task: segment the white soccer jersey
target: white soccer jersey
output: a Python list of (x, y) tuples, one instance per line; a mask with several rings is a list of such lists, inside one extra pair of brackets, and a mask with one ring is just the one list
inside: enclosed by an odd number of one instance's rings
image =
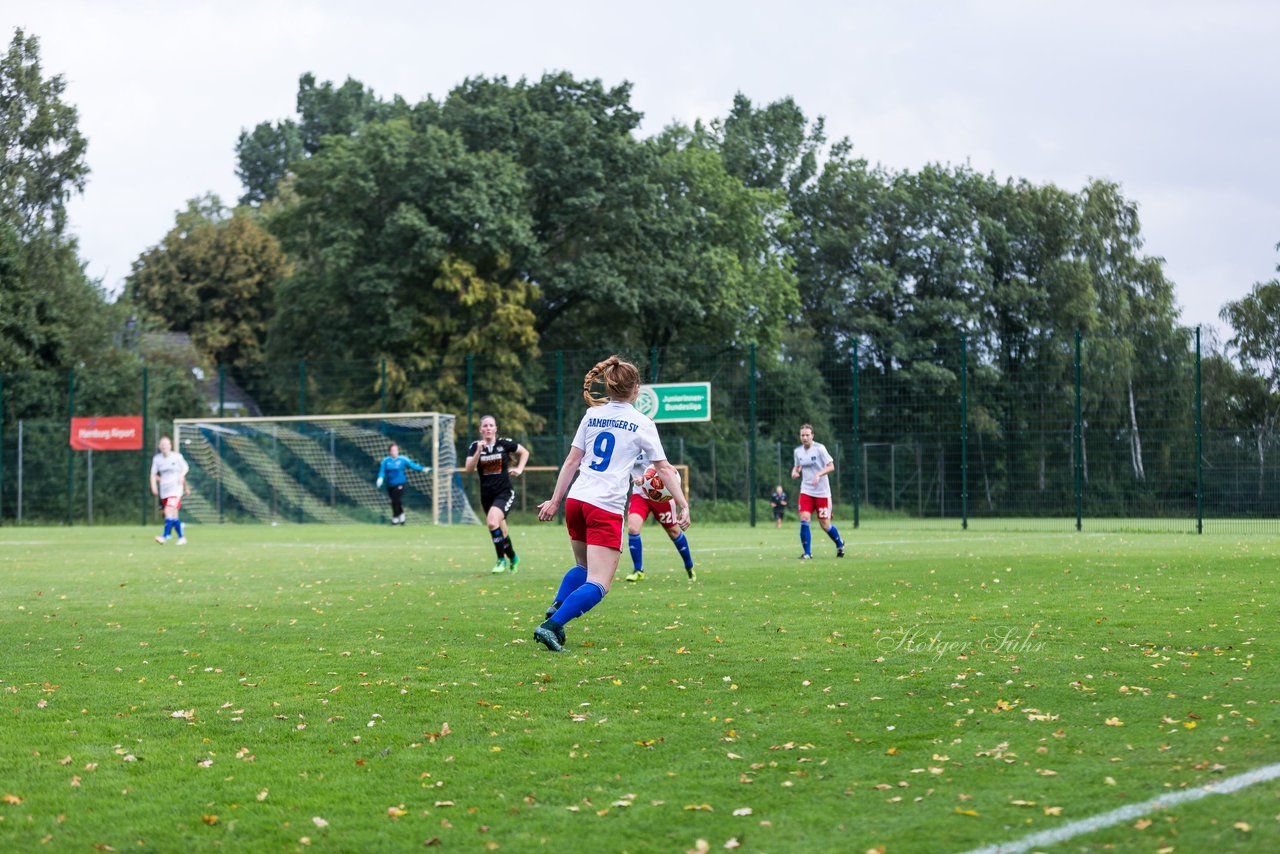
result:
[(665, 460), (666, 456), (653, 421), (629, 403), (613, 401), (587, 410), (571, 443), (585, 453), (568, 496), (620, 515), (624, 512), (630, 493), (631, 475), (639, 453), (644, 452), (650, 460)]
[(813, 486), (814, 477), (831, 462), (832, 458), (823, 444), (814, 441), (808, 449), (801, 445), (796, 447), (794, 453), (794, 465), (800, 468), (801, 494), (817, 497), (832, 497), (828, 476), (823, 474), (817, 486)]
[(640, 486), (635, 484), (635, 478), (643, 478), (645, 472), (650, 465), (649, 459), (647, 453), (641, 452), (636, 458), (632, 468), (631, 477), (633, 486), (632, 491), (639, 494), (644, 495)]
[(183, 481), (190, 468), (181, 453), (172, 452), (167, 455), (156, 453), (153, 457), (151, 472), (152, 476), (159, 474), (159, 490), (158, 494), (159, 498), (181, 497), (183, 493)]

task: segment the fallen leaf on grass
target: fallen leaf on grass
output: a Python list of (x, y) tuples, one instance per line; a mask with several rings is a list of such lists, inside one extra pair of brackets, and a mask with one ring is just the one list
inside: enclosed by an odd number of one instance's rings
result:
[(753, 811), (751, 807), (745, 807), (736, 809), (732, 812), (732, 816), (748, 816), (753, 814)]
[(23, 803), (23, 797), (8, 793), (4, 794), (2, 799), (5, 804), (17, 805)]
[(1061, 816), (1064, 807), (1059, 806), (1046, 806), (1043, 813), (1047, 816)]
[(201, 819), (204, 824), (211, 826), (216, 825), (219, 821), (219, 817), (216, 815), (202, 815)]
[(684, 810), (689, 811), (713, 811), (713, 808), (708, 804), (690, 804), (683, 807)]
[(1247, 833), (1251, 831), (1251, 825), (1245, 822), (1237, 822), (1232, 825), (1233, 828), (1243, 832)]
[(1135, 830), (1145, 830), (1153, 824), (1152, 820), (1144, 818), (1136, 820), (1133, 826)]
[(400, 806), (392, 806), (387, 808), (387, 815), (393, 819), (397, 819), (408, 814), (401, 804)]
[(955, 814), (973, 817), (978, 817), (979, 813), (975, 810), (969, 809), (962, 809), (957, 806), (954, 810)]
[(1118, 717), (1112, 717), (1108, 718), (1103, 722), (1108, 726), (1119, 727), (1124, 725), (1122, 721)]

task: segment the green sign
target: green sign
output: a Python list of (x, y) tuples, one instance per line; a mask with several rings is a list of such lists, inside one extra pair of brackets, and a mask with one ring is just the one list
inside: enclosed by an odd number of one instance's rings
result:
[(635, 404), (640, 411), (659, 423), (709, 421), (711, 417), (710, 382), (682, 383), (643, 385)]

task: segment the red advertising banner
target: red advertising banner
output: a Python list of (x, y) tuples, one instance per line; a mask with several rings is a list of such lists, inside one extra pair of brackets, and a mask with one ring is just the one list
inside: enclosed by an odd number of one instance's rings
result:
[(139, 450), (143, 447), (142, 439), (143, 420), (141, 416), (122, 416), (118, 417), (71, 418), (70, 446), (76, 450), (114, 451)]

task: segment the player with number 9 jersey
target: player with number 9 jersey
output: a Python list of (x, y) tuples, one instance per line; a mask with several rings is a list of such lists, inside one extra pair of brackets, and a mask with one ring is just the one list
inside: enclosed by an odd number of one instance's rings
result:
[[(584, 377), (584, 397), (589, 406), (578, 428), (556, 482), (552, 498), (539, 505), (538, 518), (544, 522), (553, 519), (567, 493), (565, 518), (576, 564), (566, 572), (545, 622), (534, 631), (534, 638), (555, 653), (561, 651), (565, 642), (564, 624), (590, 610), (603, 599), (612, 582), (621, 552), (623, 516), (631, 490), (631, 468), (638, 454), (645, 453), (670, 486), (678, 524), (682, 530), (689, 526), (689, 506), (674, 469), (668, 462), (653, 421), (632, 405), (640, 392), (639, 369), (615, 355), (595, 365)], [(591, 390), (598, 379), (604, 384), (608, 398), (596, 397)]]

